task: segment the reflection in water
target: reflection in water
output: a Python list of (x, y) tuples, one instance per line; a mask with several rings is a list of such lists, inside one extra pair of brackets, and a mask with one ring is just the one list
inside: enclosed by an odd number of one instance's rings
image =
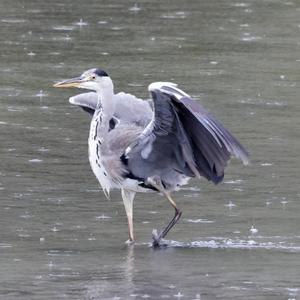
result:
[(134, 254), (134, 245), (129, 245), (127, 248), (127, 253), (124, 264), (120, 267), (124, 269), (124, 278), (126, 281), (127, 285), (126, 290), (127, 290), (129, 294), (134, 294), (135, 290), (134, 279), (135, 272), (135, 268), (134, 259), (135, 261)]
[[(134, 281), (135, 270), (134, 259), (134, 251), (135, 245), (131, 245), (125, 247), (128, 249), (123, 249), (119, 254), (123, 256), (126, 252), (126, 257), (123, 257), (123, 261), (119, 265), (115, 262), (116, 263), (112, 269), (108, 270), (108, 274), (105, 273), (101, 274), (101, 280), (95, 280), (89, 283), (85, 288), (86, 290), (85, 295), (87, 299), (104, 299), (105, 296), (108, 299), (112, 299), (111, 296), (121, 299), (126, 299), (126, 297), (133, 297), (138, 296), (136, 293), (136, 289)], [(111, 280), (110, 271), (115, 273), (113, 276), (118, 280)], [(122, 282), (120, 287), (120, 281)]]

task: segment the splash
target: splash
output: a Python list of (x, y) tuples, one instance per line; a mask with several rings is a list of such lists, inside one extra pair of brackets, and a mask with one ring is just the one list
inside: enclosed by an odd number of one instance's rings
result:
[[(249, 239), (234, 239), (222, 237), (217, 237), (207, 238), (202, 240), (198, 240), (190, 242), (183, 242), (171, 240), (161, 240), (161, 247), (168, 248), (198, 248), (221, 249), (236, 249), (247, 250), (256, 249), (273, 250), (295, 252), (300, 252), (300, 241), (297, 243), (291, 242), (287, 242), (288, 238), (285, 240), (271, 241), (259, 241), (260, 238), (266, 240), (266, 237), (258, 237), (254, 240), (250, 235)], [(153, 246), (148, 243), (147, 245)], [(274, 236), (274, 240), (277, 238)]]

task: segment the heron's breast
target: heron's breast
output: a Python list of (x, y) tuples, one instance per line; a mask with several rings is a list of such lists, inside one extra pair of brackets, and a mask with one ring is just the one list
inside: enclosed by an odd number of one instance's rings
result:
[(89, 145), (89, 158), (90, 164), (94, 174), (97, 178), (103, 190), (109, 191), (112, 187), (112, 181), (107, 170), (106, 169), (103, 163), (103, 159), (101, 154), (103, 145), (102, 146), (103, 140), (99, 133), (100, 131), (99, 125), (101, 127), (101, 115), (97, 115), (99, 116), (94, 117), (91, 123), (88, 143)]
[(100, 128), (102, 124), (102, 113), (97, 111), (93, 117), (93, 118), (90, 125), (89, 140), (89, 141), (92, 140), (97, 141), (95, 140), (99, 139), (101, 140), (102, 136), (101, 138)]
[(112, 183), (113, 183), (109, 175), (109, 173), (106, 169), (103, 163), (101, 155), (101, 147), (100, 143), (101, 143), (99, 140), (89, 139), (89, 158), (90, 164), (94, 174), (98, 180), (101, 186), (104, 190), (109, 191), (112, 187)]

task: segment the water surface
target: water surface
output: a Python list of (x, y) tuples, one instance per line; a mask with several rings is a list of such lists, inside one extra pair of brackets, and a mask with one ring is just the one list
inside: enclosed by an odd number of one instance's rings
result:
[[(3, 0), (0, 5), (1, 16), (0, 115), (0, 299), (275, 299), (298, 299), (300, 294), (299, 149), (299, 67), (300, 63), (299, 22), (300, 4), (296, 1), (214, 1), (100, 1), (67, 1), (55, 0), (51, 2)], [(149, 247), (152, 229), (162, 227), (174, 213), (166, 200), (157, 194), (137, 195), (134, 211), (134, 221), (137, 243), (133, 248), (123, 244), (127, 237), (126, 219), (119, 191), (112, 192), (110, 202), (105, 199), (90, 169), (87, 156), (88, 116), (68, 103), (68, 98), (80, 90), (56, 90), (51, 87), (56, 80), (75, 76), (92, 67), (102, 67), (114, 79), (116, 91), (125, 91), (147, 98), (147, 85), (154, 81), (174, 81), (208, 108), (235, 134), (251, 153), (251, 166), (245, 167), (233, 159), (229, 166), (223, 184), (215, 186), (205, 181), (191, 181), (189, 188), (183, 189), (174, 196), (183, 212), (183, 218), (169, 235), (169, 247), (157, 251)]]

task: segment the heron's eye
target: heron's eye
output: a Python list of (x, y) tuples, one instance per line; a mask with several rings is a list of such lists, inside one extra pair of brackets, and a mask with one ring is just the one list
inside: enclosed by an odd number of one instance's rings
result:
[(95, 80), (96, 78), (95, 74), (94, 76), (93, 74), (91, 77), (92, 80)]

